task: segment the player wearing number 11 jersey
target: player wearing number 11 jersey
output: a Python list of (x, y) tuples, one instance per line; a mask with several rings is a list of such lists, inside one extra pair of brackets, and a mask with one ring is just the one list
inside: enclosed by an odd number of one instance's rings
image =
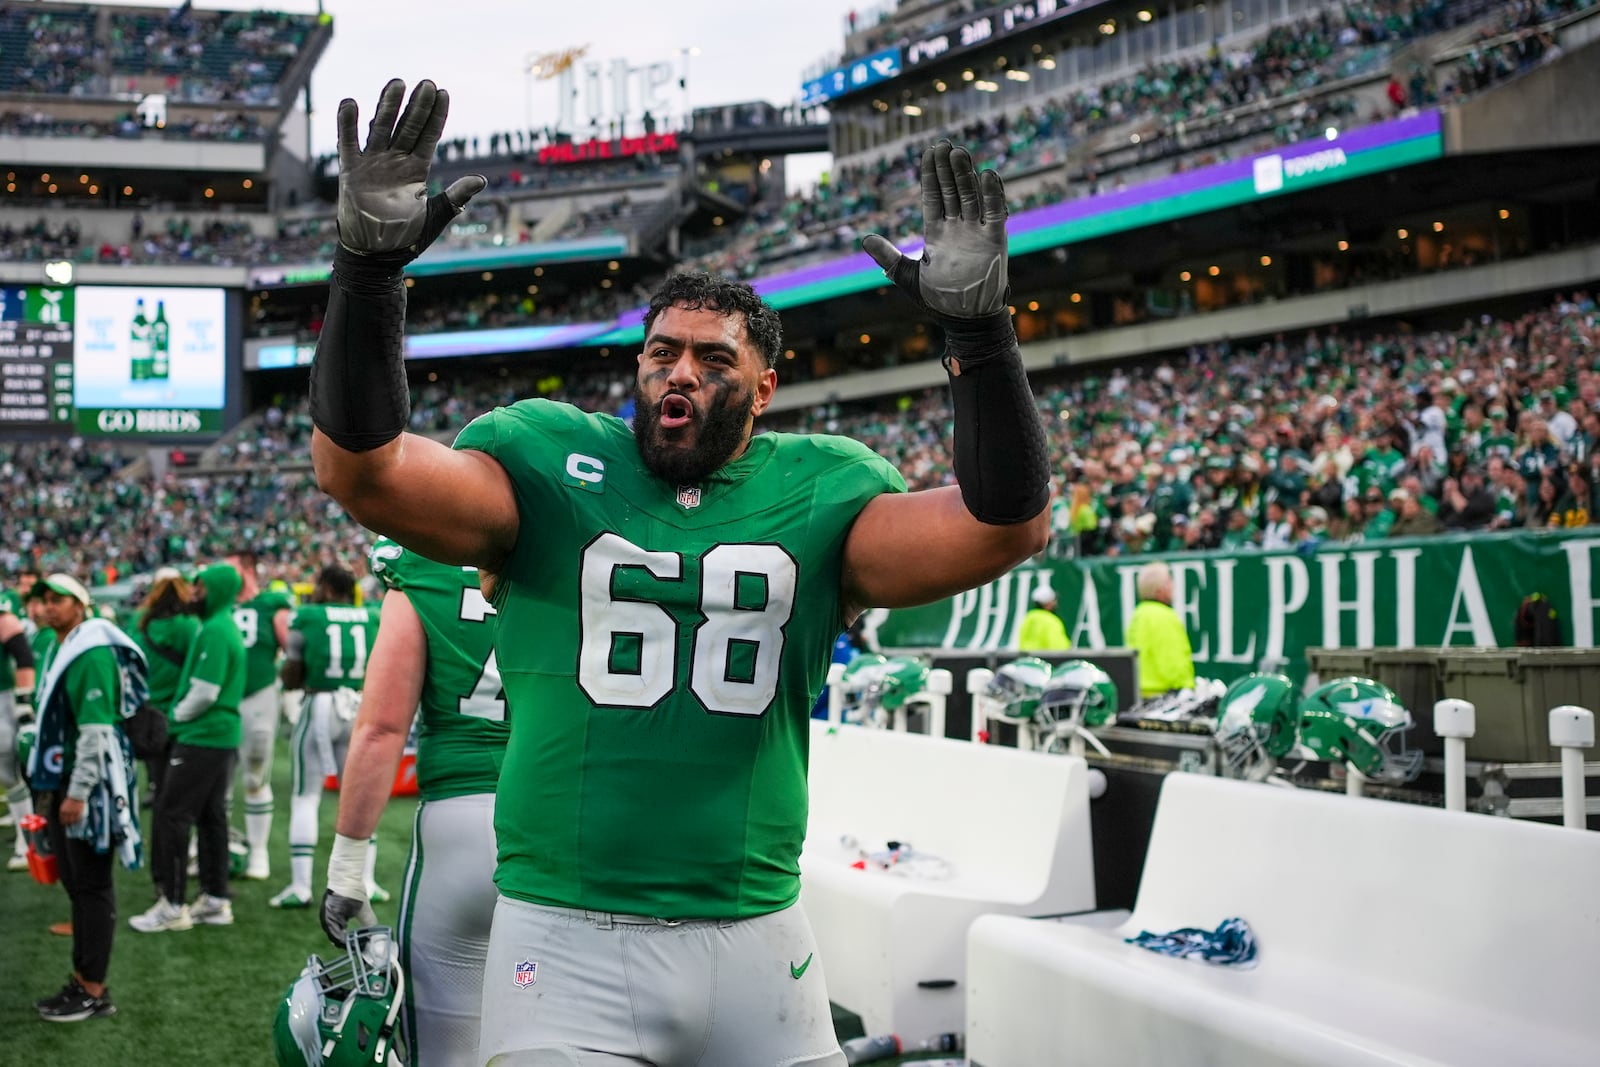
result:
[[(312, 904), (312, 864), (318, 836), (318, 812), (326, 776), (340, 774), (366, 672), (367, 660), (378, 633), (379, 609), (354, 605), (356, 580), (350, 569), (330, 564), (319, 573), (310, 601), (296, 610), (291, 621), (282, 678), (285, 688), (305, 690), (303, 709), (291, 737), (291, 808), (289, 832), (291, 883), (268, 902), (277, 908), (306, 908)], [(365, 871), (369, 895), (373, 895), (371, 858)]]

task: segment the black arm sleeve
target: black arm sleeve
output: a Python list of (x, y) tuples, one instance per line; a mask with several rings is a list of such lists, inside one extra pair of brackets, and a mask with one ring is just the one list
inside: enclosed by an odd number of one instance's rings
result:
[(10, 656), (16, 668), (26, 669), (35, 667), (35, 660), (32, 648), (25, 634), (19, 632), (4, 642), (3, 647)]
[(980, 521), (992, 525), (1011, 525), (1029, 521), (1047, 506), (1049, 499), (1049, 463), (1043, 426), (1025, 373), (1009, 313), (1003, 310), (984, 319), (967, 322), (946, 321), (946, 368), (958, 360), (960, 373), (950, 377), (954, 418), (954, 470), (967, 510)]
[(335, 254), (329, 300), (311, 369), (310, 388), (311, 413), (314, 425), (339, 447), (356, 453), (377, 448), (400, 436), (409, 421), (409, 391), (404, 368), (404, 328), (406, 297), (402, 271), (410, 253), (362, 257), (341, 247)]

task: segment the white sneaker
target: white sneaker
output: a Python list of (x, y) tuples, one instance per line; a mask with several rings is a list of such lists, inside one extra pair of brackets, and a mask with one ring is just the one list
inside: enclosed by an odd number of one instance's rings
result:
[(162, 896), (147, 912), (130, 918), (130, 926), (140, 932), (182, 931), (191, 929), (193, 924), (188, 908), (183, 905), (174, 905)]
[(231, 925), (234, 920), (230, 899), (201, 894), (190, 907), (189, 914), (192, 922), (210, 925)]
[(24, 853), (15, 853), (8, 859), (6, 869), (13, 872), (29, 870), (28, 856)]
[(290, 885), (267, 901), (270, 907), (282, 909), (302, 909), (310, 907), (311, 899), (311, 890), (307, 887)]
[(248, 880), (264, 881), (270, 879), (270, 862), (267, 854), (264, 850), (258, 853), (252, 852), (247, 862), (243, 877)]

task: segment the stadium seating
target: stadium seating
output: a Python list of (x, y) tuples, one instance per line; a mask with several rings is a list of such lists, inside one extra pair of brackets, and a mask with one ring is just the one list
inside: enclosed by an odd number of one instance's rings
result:
[[(832, 1000), (860, 1016), (869, 1033), (890, 1031), (916, 1038), (964, 1030), (966, 931), (974, 917), (988, 913), (1043, 915), (1092, 910), (1094, 902), (1087, 767), (1084, 761), (918, 735), (817, 722), (812, 723), (810, 762), (811, 803), (805, 849), (801, 857), (803, 905), (814, 928)], [(878, 852), (891, 840), (914, 845), (914, 858), (892, 870), (854, 869), (861, 851)]]
[[(1509, 820), (1178, 773), (1166, 777), (1132, 918), (1113, 929), (994, 916), (977, 920), (970, 935), (968, 1053), (981, 1067), (1033, 1067), (1044, 1063), (1281, 1065), (1450, 1064), (1456, 1067), (1517, 1063), (1556, 1067), (1594, 1064), (1600, 1039), (1592, 976), (1600, 945), (1600, 842), (1591, 834)], [(1122, 942), (1138, 932), (1216, 926), (1230, 916), (1247, 920), (1259, 944), (1258, 966), (1248, 970), (1167, 957)]]

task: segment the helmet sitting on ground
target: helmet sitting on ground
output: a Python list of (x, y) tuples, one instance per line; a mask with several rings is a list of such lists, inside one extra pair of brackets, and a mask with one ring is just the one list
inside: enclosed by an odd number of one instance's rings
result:
[(1367, 777), (1392, 782), (1410, 782), (1421, 772), (1423, 752), (1407, 748), (1407, 734), (1414, 724), (1414, 718), (1391, 689), (1369, 678), (1346, 677), (1324, 684), (1305, 697), (1299, 706), (1301, 740), (1321, 759), (1346, 763)]

